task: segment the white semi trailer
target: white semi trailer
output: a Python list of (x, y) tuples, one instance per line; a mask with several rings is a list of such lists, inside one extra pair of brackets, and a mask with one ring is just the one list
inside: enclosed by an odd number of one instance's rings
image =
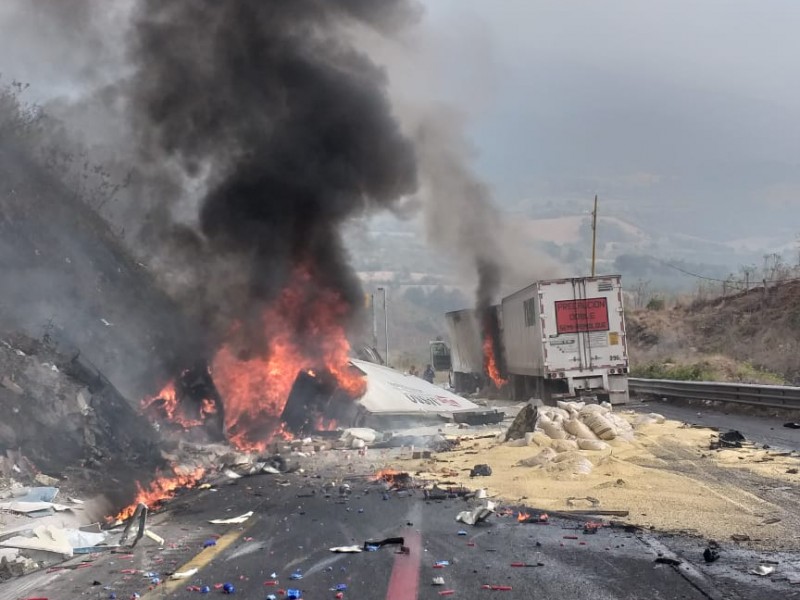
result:
[[(525, 400), (534, 397), (549, 403), (555, 399), (585, 395), (596, 395), (615, 404), (627, 403), (628, 399), (628, 357), (620, 275), (538, 281), (502, 299), (500, 305), (495, 307), (500, 339), (502, 374), (507, 380), (506, 388), (514, 400)], [(446, 315), (451, 344), (449, 348), (453, 373), (452, 381), (457, 389), (462, 382), (484, 381), (483, 342), (479, 319), (473, 310), (451, 312)], [(431, 353), (443, 354), (442, 342), (431, 342)]]

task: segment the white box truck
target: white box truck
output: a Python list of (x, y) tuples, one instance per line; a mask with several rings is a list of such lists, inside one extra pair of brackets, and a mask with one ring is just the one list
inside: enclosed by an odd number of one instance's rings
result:
[[(494, 307), (499, 327), (502, 373), (508, 380), (506, 387), (513, 400), (526, 400), (532, 397), (551, 403), (554, 399), (586, 395), (595, 395), (614, 404), (626, 403), (628, 399), (628, 358), (620, 275), (538, 281), (503, 299), (498, 307)], [(446, 314), (451, 343), (453, 383), (459, 384), (472, 378), (483, 378), (484, 361), (479, 320), (474, 310), (465, 310)]]

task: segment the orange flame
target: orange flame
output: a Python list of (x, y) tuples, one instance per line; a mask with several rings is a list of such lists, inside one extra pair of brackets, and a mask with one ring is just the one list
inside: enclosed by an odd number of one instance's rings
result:
[(315, 431), (335, 431), (337, 428), (337, 423), (335, 419), (327, 419), (321, 415), (316, 417), (314, 428)]
[[(342, 324), (348, 315), (348, 306), (337, 293), (330, 290), (319, 290), (306, 269), (296, 269), (290, 284), (261, 316), (261, 326), (268, 345), (266, 351), (256, 356), (241, 357), (235, 340), (222, 346), (211, 363), (214, 381), (224, 401), (226, 430), (230, 441), (241, 450), (262, 451), (279, 430), (280, 418), (298, 373), (320, 366), (328, 370), (343, 390), (353, 397), (363, 396), (366, 386), (362, 375), (349, 366), (349, 344)], [(245, 332), (236, 329), (233, 337), (241, 337)]]
[(507, 379), (502, 378), (499, 371), (494, 351), (494, 345), (490, 336), (487, 335), (484, 339), (483, 346), (483, 352), (487, 371), (491, 379), (498, 389), (507, 383)]
[(159, 401), (161, 402), (161, 410), (163, 410), (168, 420), (179, 425), (186, 430), (195, 427), (203, 425), (205, 418), (209, 415), (217, 412), (217, 408), (212, 400), (203, 398), (200, 409), (200, 419), (195, 419), (187, 418), (180, 410), (180, 404), (175, 387), (174, 380), (165, 385), (163, 389), (156, 395), (151, 397), (145, 397), (140, 404), (145, 411)]
[(205, 468), (198, 467), (188, 472), (182, 472), (179, 468), (174, 468), (175, 476), (162, 476), (158, 471), (155, 478), (145, 489), (138, 480), (136, 484), (137, 494), (133, 503), (125, 508), (116, 515), (115, 520), (125, 520), (133, 515), (138, 504), (142, 503), (152, 509), (165, 500), (173, 497), (179, 489), (193, 487), (201, 480), (205, 473)]
[(380, 470), (375, 474), (374, 479), (376, 481), (385, 480), (389, 480), (401, 474), (401, 471), (390, 469), (386, 469)]

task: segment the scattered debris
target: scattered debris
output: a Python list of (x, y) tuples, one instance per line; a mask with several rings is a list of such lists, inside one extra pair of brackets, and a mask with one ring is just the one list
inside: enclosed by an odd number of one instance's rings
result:
[(373, 551), (383, 547), (387, 545), (399, 545), (403, 546), (405, 542), (404, 537), (392, 537), (377, 541), (365, 541), (363, 546), (363, 550), (369, 551)]
[(192, 568), (188, 570), (181, 572), (176, 572), (171, 575), (171, 579), (176, 580), (186, 579), (193, 576), (198, 572), (198, 568)]
[(571, 507), (576, 506), (580, 504), (587, 503), (592, 507), (598, 507), (600, 504), (600, 500), (596, 498), (587, 496), (588, 497), (568, 497), (566, 500), (567, 506)]
[(445, 585), (445, 581), (443, 577), (439, 576), (441, 577), (434, 577), (432, 580), (432, 585), (437, 586), (441, 586)]
[(672, 566), (678, 566), (682, 564), (682, 561), (674, 558), (669, 557), (659, 556), (654, 561), (655, 563), (660, 564), (664, 564)]
[(729, 448), (742, 448), (742, 443), (746, 441), (746, 439), (738, 430), (732, 430), (725, 433), (720, 433), (718, 437), (718, 441), (712, 441), (710, 445), (710, 449)]
[(68, 558), (73, 556), (73, 548), (69, 540), (66, 530), (57, 527), (52, 525), (34, 527), (29, 536), (21, 535), (15, 536), (0, 542), (0, 546), (13, 548), (33, 550), (38, 550), (60, 554)]
[(535, 431), (538, 418), (538, 409), (529, 402), (517, 415), (506, 433), (505, 440), (510, 441), (520, 439), (525, 439), (525, 434)]
[(707, 547), (703, 553), (703, 557), (706, 563), (712, 563), (716, 561), (720, 558), (720, 554), (715, 548)]
[(240, 524), (246, 521), (254, 514), (253, 511), (249, 511), (237, 517), (225, 519), (217, 519), (209, 520), (209, 523), (214, 524)]
[(495, 507), (495, 503), (491, 501), (487, 501), (484, 505), (476, 508), (471, 511), (465, 511), (459, 512), (455, 519), (458, 521), (473, 526), (487, 519), (490, 515), (494, 513)]
[(487, 464), (477, 464), (470, 470), (470, 477), (483, 476), (491, 476), (492, 472), (491, 467)]
[(345, 546), (335, 547), (329, 548), (330, 552), (339, 553), (358, 553), (362, 552), (362, 547), (355, 545)]
[(767, 576), (771, 574), (775, 571), (775, 567), (761, 564), (754, 568), (749, 571), (749, 573), (760, 576)]
[(792, 429), (800, 429), (800, 423), (796, 422), (788, 422), (784, 424), (784, 427)]

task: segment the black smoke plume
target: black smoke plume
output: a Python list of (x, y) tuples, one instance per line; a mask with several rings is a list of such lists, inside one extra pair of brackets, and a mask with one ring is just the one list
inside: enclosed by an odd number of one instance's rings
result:
[[(416, 17), (416, 5), (400, 0), (375, 2), (364, 0), (238, 0), (233, 2), (141, 0), (135, 9), (129, 52), (136, 73), (125, 85), (145, 172), (157, 172), (165, 179), (190, 181), (200, 191), (195, 230), (165, 231), (160, 222), (152, 223), (158, 236), (168, 236), (194, 273), (193, 301), (199, 301), (210, 319), (246, 323), (260, 314), (259, 308), (287, 285), (295, 268), (307, 268), (317, 289), (337, 291), (350, 307), (361, 305), (361, 288), (348, 263), (338, 228), (348, 219), (375, 209), (391, 208), (399, 199), (417, 189), (416, 159), (413, 145), (401, 132), (386, 93), (386, 74), (353, 44), (347, 30), (354, 24), (385, 32), (406, 25)], [(174, 194), (175, 186), (163, 188)]]

